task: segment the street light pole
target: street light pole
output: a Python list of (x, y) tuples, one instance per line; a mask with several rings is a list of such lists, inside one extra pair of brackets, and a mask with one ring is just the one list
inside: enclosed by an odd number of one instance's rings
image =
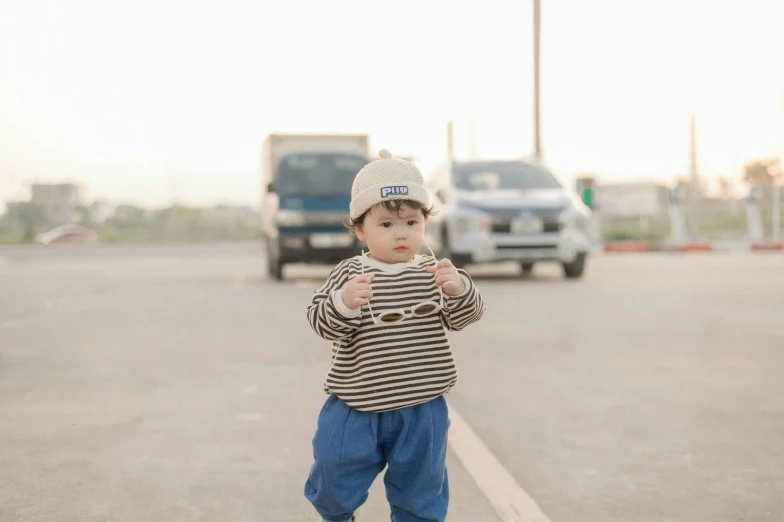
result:
[(534, 49), (534, 151), (536, 158), (542, 158), (542, 149), (540, 127), (540, 27), (541, 11), (540, 0), (533, 0)]
[(689, 193), (689, 226), (693, 242), (697, 241), (699, 233), (699, 206), (701, 206), (701, 193), (699, 185), (698, 156), (697, 149), (696, 118), (695, 113), (693, 110), (690, 116), (690, 138), (689, 161), (689, 172), (691, 185)]
[(454, 158), (454, 142), (453, 123), (450, 119), (447, 123), (447, 148), (448, 160), (451, 162)]
[(772, 197), (772, 231), (773, 241), (777, 243), (781, 241), (781, 192), (783, 187), (777, 183), (777, 178), (774, 178), (772, 186), (773, 190)]
[(772, 228), (773, 242), (781, 242), (781, 193), (784, 187), (779, 184), (778, 181), (784, 171), (784, 72), (782, 74), (780, 93), (781, 97), (780, 132), (780, 151), (779, 166), (780, 174), (773, 179), (773, 194), (772, 209), (773, 217)]

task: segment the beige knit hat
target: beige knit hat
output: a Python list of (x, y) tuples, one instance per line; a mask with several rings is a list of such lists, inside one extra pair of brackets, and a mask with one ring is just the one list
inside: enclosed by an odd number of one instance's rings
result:
[(424, 179), (418, 168), (413, 164), (407, 161), (393, 157), (385, 148), (379, 152), (380, 159), (369, 163), (358, 172), (352, 186), (352, 196), (350, 206), (350, 219), (356, 219), (369, 209), (377, 204), (388, 200), (399, 199), (407, 199), (419, 202), (427, 209), (431, 206), (430, 195), (424, 185)]

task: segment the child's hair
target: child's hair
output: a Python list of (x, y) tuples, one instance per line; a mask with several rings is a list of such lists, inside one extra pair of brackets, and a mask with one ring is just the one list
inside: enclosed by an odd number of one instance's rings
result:
[[(376, 206), (382, 205), (391, 212), (395, 212), (399, 214), (403, 206), (416, 210), (421, 208), (424, 218), (427, 219), (434, 214), (433, 207), (425, 208), (420, 202), (406, 199), (391, 199), (378, 204)], [(348, 215), (344, 220), (344, 225), (352, 235), (356, 236), (356, 228), (364, 223), (365, 217), (374, 207), (371, 207), (355, 219), (351, 219)]]

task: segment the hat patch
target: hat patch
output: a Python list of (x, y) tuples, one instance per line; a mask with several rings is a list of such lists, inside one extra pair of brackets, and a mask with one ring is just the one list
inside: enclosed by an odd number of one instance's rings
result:
[(385, 198), (391, 195), (408, 194), (408, 186), (404, 185), (398, 186), (389, 186), (381, 188), (381, 197)]

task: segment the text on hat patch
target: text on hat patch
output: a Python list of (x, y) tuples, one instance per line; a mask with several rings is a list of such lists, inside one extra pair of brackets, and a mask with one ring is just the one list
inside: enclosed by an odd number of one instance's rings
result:
[(402, 185), (404, 186), (390, 186), (381, 188), (381, 197), (384, 198), (391, 195), (404, 194), (408, 194), (408, 186)]

